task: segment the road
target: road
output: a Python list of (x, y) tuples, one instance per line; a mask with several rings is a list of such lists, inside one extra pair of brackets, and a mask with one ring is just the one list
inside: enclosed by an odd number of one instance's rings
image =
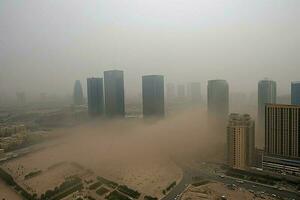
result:
[(198, 169), (189, 167), (190, 166), (181, 166), (183, 171), (183, 177), (179, 184), (176, 185), (166, 196), (161, 199), (164, 200), (173, 200), (177, 197), (186, 189), (188, 185), (196, 181), (194, 179), (196, 176), (197, 180), (210, 180), (224, 183), (225, 184), (234, 184), (238, 187), (248, 189), (246, 190), (251, 190), (255, 192), (263, 192), (270, 195), (274, 194), (278, 197), (280, 197), (283, 199), (300, 199), (300, 194), (298, 193), (287, 191), (279, 190), (273, 187), (274, 186), (269, 186), (253, 182), (243, 180), (243, 183), (239, 183), (240, 179), (237, 179), (232, 177), (228, 177), (226, 176), (222, 178), (215, 173), (209, 172), (207, 172), (207, 170)]

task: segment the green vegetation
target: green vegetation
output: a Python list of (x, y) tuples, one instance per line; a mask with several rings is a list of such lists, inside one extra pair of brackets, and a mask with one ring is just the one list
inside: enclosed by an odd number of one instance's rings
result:
[(14, 180), (11, 175), (9, 175), (6, 171), (1, 168), (0, 169), (0, 176), (8, 185), (13, 186), (16, 184)]
[(27, 179), (37, 176), (42, 173), (42, 170), (36, 170), (38, 171), (34, 171), (29, 173), (24, 176), (25, 179)]
[(30, 194), (24, 189), (15, 182), (11, 175), (6, 172), (6, 171), (1, 168), (0, 169), (0, 178), (2, 178), (5, 182), (7, 184), (11, 186), (14, 186), (17, 191), (21, 194), (24, 199), (29, 200), (35, 200), (37, 199), (37, 195), (35, 194), (30, 195), (32, 194)]
[(141, 194), (137, 191), (129, 188), (125, 185), (122, 185), (118, 187), (118, 190), (123, 193), (131, 197), (136, 199), (140, 197)]
[(48, 190), (43, 194), (42, 194), (40, 199), (43, 200), (58, 200), (81, 189), (82, 189), (82, 182), (80, 178), (78, 177), (74, 177), (66, 180), (58, 187), (57, 187), (53, 190)]
[(89, 186), (89, 190), (94, 190), (101, 186), (103, 183), (100, 181), (98, 181), (94, 183)]
[(102, 183), (114, 189), (116, 189), (118, 186), (118, 184), (112, 181), (106, 179), (102, 177), (98, 176), (97, 179)]
[(122, 194), (117, 191), (112, 191), (114, 192), (111, 192), (108, 196), (104, 197), (108, 200), (129, 200), (131, 199), (126, 196)]
[(148, 196), (148, 195), (144, 197), (144, 200), (158, 200), (158, 198), (156, 197)]
[(108, 192), (109, 192), (109, 190), (103, 187), (99, 188), (96, 192), (99, 196), (102, 196)]

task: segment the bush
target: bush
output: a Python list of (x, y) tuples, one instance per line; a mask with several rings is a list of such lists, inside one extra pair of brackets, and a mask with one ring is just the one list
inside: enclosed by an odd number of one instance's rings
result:
[(136, 199), (140, 197), (141, 194), (137, 191), (129, 188), (125, 185), (122, 185), (118, 187), (118, 190), (123, 193), (126, 194), (131, 197)]
[(116, 191), (111, 192), (107, 197), (104, 197), (108, 200), (129, 200), (131, 199), (126, 196)]
[(99, 188), (96, 192), (99, 196), (102, 196), (108, 192), (109, 192), (109, 190), (103, 187)]
[(158, 198), (156, 197), (148, 196), (148, 195), (144, 197), (144, 200), (158, 200)]
[(103, 183), (99, 181), (95, 183), (94, 183), (89, 186), (89, 190), (94, 190), (101, 186), (102, 184)]
[(29, 173), (24, 176), (25, 179), (28, 179), (38, 175), (42, 173), (42, 171), (40, 170), (36, 170), (38, 171), (34, 171)]
[(97, 179), (104, 184), (114, 189), (118, 187), (118, 184), (112, 181), (106, 179), (102, 177), (99, 177), (98, 175)]

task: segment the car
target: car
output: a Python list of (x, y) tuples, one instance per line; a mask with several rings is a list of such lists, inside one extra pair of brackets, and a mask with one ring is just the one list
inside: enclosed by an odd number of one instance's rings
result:
[(221, 198), (221, 200), (227, 200), (226, 196), (224, 195), (222, 195)]
[(256, 185), (252, 185), (253, 189), (254, 188), (258, 187)]

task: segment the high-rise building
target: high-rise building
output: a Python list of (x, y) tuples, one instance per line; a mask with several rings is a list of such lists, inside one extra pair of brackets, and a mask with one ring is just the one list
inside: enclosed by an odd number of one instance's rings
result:
[(269, 154), (290, 157), (296, 157), (300, 158), (300, 106), (291, 105), (269, 104), (266, 107), (266, 112), (265, 143), (265, 152)]
[(164, 77), (161, 75), (148, 75), (142, 77), (142, 83), (143, 109), (143, 113), (144, 117), (160, 117), (164, 116), (165, 111), (164, 102)]
[(256, 136), (258, 146), (261, 147), (263, 146), (264, 142), (264, 131), (265, 109), (265, 105), (271, 103), (276, 103), (277, 94), (276, 93), (276, 81), (266, 79), (264, 80), (259, 81), (258, 86), (258, 106), (257, 125), (258, 125), (257, 130), (257, 138)]
[(180, 83), (177, 87), (177, 97), (181, 99), (185, 98), (185, 85), (181, 84)]
[(201, 102), (201, 83), (199, 82), (192, 82), (188, 84), (188, 95), (190, 99), (192, 104), (200, 104)]
[(229, 113), (229, 88), (228, 84), (226, 80), (209, 80), (208, 82), (207, 91), (207, 95), (208, 113), (210, 117), (218, 118), (226, 123), (227, 118)]
[(105, 97), (105, 109), (106, 115), (111, 117), (120, 116), (125, 116), (125, 110), (124, 89), (124, 84), (123, 71), (117, 70), (111, 70), (109, 71), (105, 71), (104, 73), (104, 77)]
[(292, 82), (291, 85), (291, 104), (294, 105), (300, 105), (300, 81), (294, 81), (296, 82)]
[(26, 96), (24, 92), (18, 92), (16, 93), (17, 101), (18, 103), (22, 105), (24, 105), (26, 102)]
[(166, 97), (167, 95), (167, 100), (170, 101), (175, 99), (176, 95), (175, 87), (174, 83), (167, 83), (167, 93)]
[(78, 80), (76, 80), (74, 85), (73, 96), (73, 101), (74, 105), (80, 105), (84, 104), (84, 100), (82, 86), (80, 81)]
[(255, 125), (254, 120), (251, 119), (250, 115), (246, 114), (242, 115), (233, 113), (229, 116), (229, 120), (227, 128), (227, 153), (228, 165), (233, 168), (237, 169), (244, 170), (252, 166), (254, 158), (255, 146)]
[(300, 176), (300, 106), (293, 105), (267, 104), (265, 112), (265, 153), (263, 159), (263, 169), (266, 170), (289, 174), (292, 175)]
[(104, 104), (103, 85), (103, 78), (88, 78), (87, 81), (87, 87), (88, 105), (88, 110), (89, 114), (93, 116), (98, 115), (102, 115), (104, 112)]

